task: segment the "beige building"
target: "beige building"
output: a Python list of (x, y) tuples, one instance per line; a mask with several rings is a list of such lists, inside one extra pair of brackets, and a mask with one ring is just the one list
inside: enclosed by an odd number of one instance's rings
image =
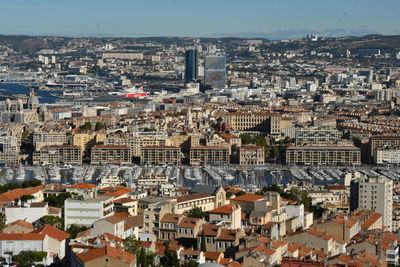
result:
[(234, 206), (230, 204), (225, 205), (212, 210), (208, 211), (209, 215), (209, 222), (217, 224), (222, 223), (226, 228), (231, 229), (240, 229), (241, 227), (241, 210), (240, 206)]
[(370, 139), (370, 156), (373, 157), (375, 152), (377, 149), (386, 147), (387, 148), (392, 149), (400, 147), (400, 135), (394, 136), (383, 135), (381, 136), (372, 136)]
[(61, 145), (59, 146), (48, 146), (44, 147), (38, 152), (33, 152), (33, 164), (50, 164), (54, 163), (77, 164), (82, 164), (82, 155), (80, 147), (74, 146)]
[(392, 223), (393, 201), (393, 181), (385, 177), (381, 176), (382, 177), (374, 177), (366, 178), (360, 181), (359, 186), (359, 193), (358, 204), (360, 209), (371, 210), (379, 213), (383, 215), (383, 223), (387, 230), (388, 231), (392, 231)]
[(65, 132), (51, 131), (35, 131), (33, 134), (33, 144), (35, 148), (36, 151), (40, 151), (42, 147), (56, 145), (63, 145), (67, 143), (67, 137)]
[(361, 153), (359, 148), (352, 146), (310, 146), (300, 146), (296, 147), (291, 147), (287, 148), (286, 153), (286, 164), (293, 165), (297, 164), (312, 165), (351, 165), (349, 166), (357, 165), (361, 165)]
[(147, 146), (141, 148), (141, 164), (143, 165), (147, 164), (156, 165), (169, 164), (176, 165), (180, 165), (181, 163), (181, 152), (179, 148), (180, 147), (170, 146)]
[(190, 150), (190, 164), (208, 164), (212, 163), (219, 164), (228, 164), (230, 161), (229, 147), (217, 147), (199, 146), (197, 147), (192, 147)]
[(72, 140), (72, 145), (80, 147), (82, 155), (95, 145), (95, 144), (104, 142), (106, 138), (106, 135), (102, 133), (98, 132), (93, 132), (89, 133), (77, 133), (73, 135)]
[(240, 165), (259, 166), (261, 166), (265, 164), (265, 157), (264, 148), (262, 147), (252, 145), (248, 145), (246, 146), (242, 146), (240, 149)]
[(131, 163), (132, 161), (131, 151), (129, 147), (127, 146), (94, 146), (91, 151), (91, 163), (94, 164), (114, 163), (118, 164), (125, 163)]
[(171, 145), (171, 141), (170, 141), (169, 137), (161, 136), (143, 136), (141, 135), (135, 136), (124, 134), (118, 134), (113, 135), (109, 135), (105, 141), (105, 145), (116, 146), (128, 146), (131, 150), (132, 157), (141, 157), (141, 147), (158, 146), (167, 146)]
[(191, 210), (192, 208), (197, 207), (201, 208), (203, 211), (207, 211), (215, 209), (217, 204), (216, 201), (216, 197), (212, 195), (208, 194), (198, 193), (196, 194), (192, 194), (176, 198), (177, 203), (175, 209), (175, 213), (178, 214), (182, 214), (187, 211)]

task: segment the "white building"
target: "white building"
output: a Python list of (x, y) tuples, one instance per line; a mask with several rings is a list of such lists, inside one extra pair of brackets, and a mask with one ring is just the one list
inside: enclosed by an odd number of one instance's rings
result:
[(358, 201), (360, 209), (372, 210), (379, 213), (383, 214), (383, 225), (386, 226), (388, 231), (392, 231), (392, 222), (393, 200), (393, 181), (385, 177), (382, 176), (378, 177), (374, 177), (366, 178), (359, 183), (359, 196)]
[[(35, 251), (42, 252), (40, 251), (49, 252), (49, 236), (42, 234), (35, 233), (15, 234), (8, 234), (0, 233), (0, 257), (6, 258), (6, 262), (11, 262), (12, 256), (17, 255), (23, 251)], [(45, 258), (43, 262), (46, 265), (51, 264), (53, 259)]]
[(114, 197), (110, 196), (100, 196), (90, 199), (74, 199), (70, 198), (65, 200), (65, 216), (64, 220), (65, 224), (65, 229), (67, 229), (70, 225), (74, 224), (88, 226), (90, 227), (93, 223), (105, 217), (113, 215), (114, 205), (113, 203)]
[[(37, 203), (25, 203), (22, 205), (14, 206), (16, 205), (10, 205), (4, 208), (6, 217), (7, 218), (6, 223), (6, 224), (19, 220), (23, 220), (31, 223), (37, 220), (46, 215), (50, 215), (49, 212), (49, 208), (47, 203), (39, 202)], [(55, 214), (50, 214), (53, 215)]]
[(374, 153), (374, 159), (376, 164), (399, 164), (400, 162), (400, 149), (377, 149)]

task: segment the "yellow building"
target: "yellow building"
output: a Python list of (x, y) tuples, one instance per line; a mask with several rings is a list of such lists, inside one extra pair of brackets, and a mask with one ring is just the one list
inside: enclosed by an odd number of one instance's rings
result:
[(99, 143), (104, 142), (106, 139), (106, 135), (102, 133), (98, 132), (92, 132), (88, 133), (77, 133), (73, 135), (72, 141), (72, 145), (80, 147), (81, 151), (82, 155), (83, 154), (96, 144)]

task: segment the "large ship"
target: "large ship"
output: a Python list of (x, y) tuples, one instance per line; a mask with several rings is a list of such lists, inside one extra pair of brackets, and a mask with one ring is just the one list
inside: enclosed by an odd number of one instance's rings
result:
[(134, 87), (125, 89), (121, 91), (115, 92), (109, 92), (110, 95), (116, 95), (120, 97), (127, 98), (145, 98), (147, 97), (147, 93), (143, 90), (143, 87), (136, 88), (135, 85)]

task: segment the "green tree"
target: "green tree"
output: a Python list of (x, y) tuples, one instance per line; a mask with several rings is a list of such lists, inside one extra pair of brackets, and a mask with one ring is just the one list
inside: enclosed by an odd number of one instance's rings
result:
[(93, 127), (91, 122), (87, 122), (82, 126), (79, 128), (82, 130), (92, 130)]
[(208, 213), (203, 211), (200, 207), (195, 206), (195, 207), (186, 212), (185, 213), (186, 216), (192, 218), (208, 218)]
[(232, 192), (226, 192), (226, 198), (230, 198), (233, 194)]
[(12, 190), (20, 188), (20, 184), (15, 182), (10, 182), (12, 183), (8, 183), (2, 186), (0, 186), (0, 193), (4, 193), (9, 191)]
[(5, 213), (1, 212), (0, 213), (0, 232), (2, 232), (5, 227), (6, 223), (6, 217)]
[(25, 180), (21, 185), (22, 189), (23, 188), (35, 187), (40, 185), (43, 183), (39, 180), (35, 179), (33, 180)]
[(124, 247), (125, 251), (126, 251), (132, 254), (138, 255), (140, 251), (140, 241), (136, 239), (133, 237), (127, 237), (124, 241)]
[(53, 195), (49, 195), (46, 197), (45, 197), (44, 201), (48, 203), (49, 205), (50, 206), (62, 208), (64, 205), (64, 201), (69, 198), (71, 197), (71, 193), (67, 192), (63, 192), (58, 195), (59, 196)]
[(250, 144), (253, 143), (253, 138), (251, 136), (247, 135), (241, 135), (241, 139), (242, 145)]
[(25, 267), (31, 266), (36, 262), (41, 262), (47, 255), (47, 253), (45, 252), (29, 251), (21, 251), (18, 255), (12, 256), (12, 260), (18, 263), (20, 265), (18, 266)]
[(240, 191), (234, 195), (237, 197), (240, 196), (247, 194), (246, 193), (245, 191)]
[(95, 131), (98, 131), (104, 128), (105, 128), (105, 127), (104, 123), (100, 122), (96, 122), (95, 127)]
[(88, 229), (88, 227), (81, 225), (73, 224), (71, 225), (70, 225), (68, 229), (66, 231), (70, 236), (71, 239), (75, 239), (78, 233), (82, 232), (83, 231)]
[(165, 251), (165, 255), (160, 259), (160, 262), (161, 266), (166, 267), (180, 267), (180, 265), (178, 257), (176, 252), (169, 249), (169, 247), (168, 245)]
[(32, 195), (24, 195), (20, 198), (21, 202), (28, 202), (26, 201), (36, 198)]
[(205, 233), (203, 229), (201, 237), (201, 251), (205, 252), (206, 250), (206, 244)]
[(64, 220), (61, 218), (56, 216), (46, 215), (45, 215), (38, 220), (36, 224), (38, 228), (42, 227), (46, 225), (50, 225), (55, 227), (59, 229), (60, 230), (64, 230)]

